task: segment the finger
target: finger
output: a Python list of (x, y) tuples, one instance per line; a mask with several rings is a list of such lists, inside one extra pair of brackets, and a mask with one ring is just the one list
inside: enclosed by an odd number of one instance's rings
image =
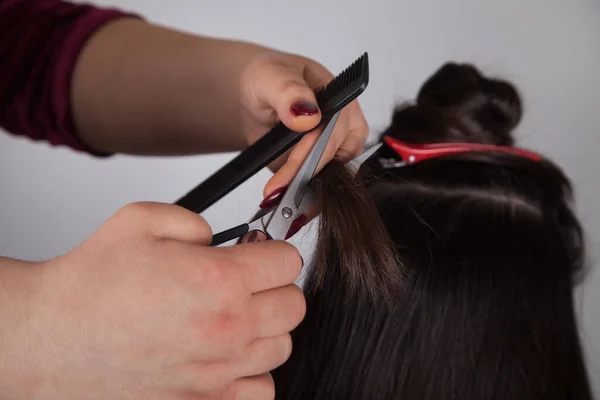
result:
[(239, 268), (247, 288), (252, 293), (256, 293), (289, 285), (294, 283), (299, 276), (303, 265), (303, 260), (298, 250), (292, 245), (286, 242), (278, 240), (269, 240), (260, 242), (244, 243), (222, 249), (228, 253), (228, 255), (234, 259), (232, 264)]
[[(326, 149), (326, 153), (323, 158), (324, 161), (319, 164), (316, 171), (320, 171), (327, 162), (336, 157), (342, 160), (347, 160), (355, 156), (361, 152), (368, 135), (368, 126), (366, 120), (359, 104), (358, 100), (354, 100), (345, 107), (340, 115), (340, 120), (336, 126), (341, 124), (344, 129), (338, 130), (334, 130), (333, 135), (343, 135), (341, 146), (333, 146), (333, 149)], [(310, 87), (324, 86), (334, 79), (333, 74), (322, 65), (311, 60), (307, 60), (307, 65), (305, 69), (305, 77)]]
[(274, 381), (270, 373), (266, 373), (261, 375), (252, 377), (238, 379), (232, 384), (223, 396), (221, 400), (270, 400), (275, 399), (275, 388)]
[[(292, 150), (284, 165), (271, 177), (265, 186), (264, 195), (266, 196), (273, 190), (280, 187), (287, 186), (299, 170), (313, 148), (323, 130), (321, 128), (305, 135), (296, 145)], [(315, 171), (315, 175), (333, 158), (340, 146), (344, 137), (343, 134), (346, 130), (347, 124), (341, 114), (338, 121), (326, 146)], [(342, 115), (346, 112), (342, 110)]]
[[(364, 117), (356, 99), (348, 105), (342, 112), (318, 166), (316, 172), (320, 171), (324, 165), (337, 156), (342, 160), (348, 159), (360, 152), (360, 146), (355, 146), (356, 142), (360, 143), (362, 137), (363, 146), (368, 131)], [(263, 192), (266, 197), (270, 192), (288, 184), (297, 172), (323, 130), (323, 126), (304, 136), (302, 140), (287, 154), (281, 156), (269, 166), (272, 170), (277, 171), (267, 184)], [(305, 83), (312, 89), (321, 87), (331, 82), (334, 78), (333, 74), (320, 64), (309, 59), (301, 58), (302, 62), (297, 62), (293, 65), (304, 65), (303, 78)], [(298, 76), (297, 70), (290, 68), (297, 80)], [(286, 124), (284, 115), (278, 115)], [(346, 141), (351, 136), (351, 142)]]
[(250, 303), (250, 309), (253, 316), (253, 327), (255, 327), (254, 338), (260, 338), (271, 337), (276, 336), (290, 332), (298, 326), (305, 316), (306, 310), (306, 302), (302, 291), (297, 285), (289, 285), (284, 287), (254, 294), (251, 298)]
[(276, 112), (278, 119), (292, 131), (303, 132), (308, 131), (317, 126), (321, 119), (321, 115), (319, 110), (314, 92), (305, 79), (302, 67), (292, 63), (271, 62), (261, 69), (256, 78), (256, 95), (259, 101), (266, 104)]
[[(315, 176), (328, 163), (335, 157), (342, 161), (348, 161), (362, 152), (368, 135), (368, 126), (358, 103), (354, 101), (342, 110), (335, 127), (315, 171)], [(265, 197), (279, 188), (288, 185), (299, 170), (321, 134), (322, 127), (306, 134), (291, 151), (285, 163), (269, 180), (265, 186), (264, 191)]]
[(123, 207), (112, 216), (112, 221), (123, 225), (123, 229), (129, 232), (133, 229), (138, 230), (155, 237), (160, 238), (183, 241), (203, 245), (209, 245), (212, 239), (212, 230), (204, 218), (197, 214), (182, 207), (176, 205), (154, 202), (135, 202), (127, 205)]
[(289, 154), (286, 159), (281, 162), (281, 166), (273, 176), (269, 180), (265, 186), (262, 194), (266, 197), (276, 190), (289, 185), (289, 184), (300, 168), (302, 164), (312, 149), (319, 136), (322, 133), (323, 129), (321, 127), (306, 134), (289, 152)]
[[(317, 63), (312, 60), (300, 57), (305, 66), (304, 69), (304, 77), (306, 82), (311, 89), (316, 92), (329, 83), (334, 79), (334, 75), (322, 65)], [(286, 162), (292, 150), (292, 148), (284, 153), (275, 160), (269, 164), (269, 168), (273, 171), (279, 170)], [(321, 127), (314, 129), (310, 134), (316, 140), (324, 130), (323, 125)]]
[(236, 376), (247, 377), (260, 375), (271, 371), (277, 368), (283, 364), (289, 359), (292, 349), (292, 342), (290, 333), (286, 333), (275, 337), (257, 339), (251, 343), (239, 364), (235, 366)]
[(369, 135), (369, 127), (361, 108), (357, 100), (355, 100), (348, 105), (348, 130), (340, 148), (338, 154), (342, 156), (341, 159), (348, 161), (363, 152), (365, 143)]
[(336, 153), (335, 158), (347, 162), (353, 159), (357, 156), (364, 152), (365, 148), (365, 143), (368, 136), (364, 131), (357, 131), (351, 130), (348, 134), (344, 141)]

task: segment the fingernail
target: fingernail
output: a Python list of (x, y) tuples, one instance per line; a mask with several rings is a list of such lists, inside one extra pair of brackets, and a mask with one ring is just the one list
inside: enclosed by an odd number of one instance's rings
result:
[(295, 103), (290, 109), (293, 114), (297, 116), (310, 116), (314, 115), (318, 113), (318, 109), (313, 103), (305, 101), (301, 101), (296, 103)]
[(290, 238), (294, 235), (303, 227), (306, 222), (307, 217), (303, 214), (302, 214), (294, 220), (290, 226), (290, 227), (285, 238), (285, 240), (289, 239)]
[(277, 205), (283, 196), (284, 193), (287, 188), (287, 186), (285, 186), (277, 189), (263, 199), (259, 205), (260, 208), (269, 208), (274, 206)]

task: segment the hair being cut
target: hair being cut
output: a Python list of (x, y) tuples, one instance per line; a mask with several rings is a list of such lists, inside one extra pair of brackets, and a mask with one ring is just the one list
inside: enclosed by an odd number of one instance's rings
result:
[[(385, 144), (361, 168), (356, 177), (337, 161), (332, 162), (312, 181), (321, 203), (317, 248), (306, 278), (307, 316), (292, 334), (293, 348), (290, 360), (273, 372), (277, 399), (286, 400), (447, 400), (513, 400), (592, 399), (574, 311), (573, 287), (578, 281), (584, 265), (583, 231), (572, 209), (572, 189), (568, 177), (550, 160), (535, 161), (516, 155), (492, 151), (448, 155), (404, 167), (384, 168), (379, 160), (399, 157)], [(514, 146), (512, 132), (522, 119), (522, 101), (516, 88), (506, 80), (486, 78), (471, 64), (446, 63), (422, 85), (415, 102), (398, 107), (384, 135), (410, 143), (466, 142)]]

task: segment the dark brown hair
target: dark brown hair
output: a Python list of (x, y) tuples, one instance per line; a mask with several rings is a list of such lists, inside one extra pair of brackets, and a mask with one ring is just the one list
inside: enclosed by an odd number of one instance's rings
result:
[[(321, 202), (317, 249), (306, 280), (307, 315), (292, 335), (294, 347), (289, 361), (273, 372), (277, 398), (282, 400), (495, 399), (547, 400), (552, 399), (592, 399), (578, 335), (572, 289), (584, 267), (583, 231), (571, 208), (571, 184), (559, 167), (547, 159), (540, 162), (495, 151), (450, 155), (399, 168), (384, 169), (378, 160), (398, 156), (385, 145), (363, 165), (356, 178), (337, 161), (330, 163), (313, 182)], [(512, 132), (522, 118), (522, 103), (516, 88), (505, 80), (485, 78), (473, 65), (446, 63), (422, 86), (415, 103), (398, 107), (384, 135), (411, 143), (462, 142), (513, 145)]]

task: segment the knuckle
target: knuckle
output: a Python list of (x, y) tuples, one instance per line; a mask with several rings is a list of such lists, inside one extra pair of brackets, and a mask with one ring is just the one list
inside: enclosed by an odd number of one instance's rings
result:
[(150, 207), (150, 203), (144, 202), (133, 202), (127, 204), (123, 206), (120, 210), (125, 213), (136, 213), (141, 211), (142, 210), (146, 210)]
[(212, 229), (208, 223), (203, 217), (199, 215), (193, 214), (193, 219), (191, 224), (192, 234), (195, 237), (202, 239), (212, 237), (213, 233)]
[(125, 205), (118, 210), (115, 214), (116, 217), (133, 218), (139, 219), (142, 221), (146, 220), (146, 216), (151, 212), (151, 209), (155, 206), (151, 203), (147, 202), (134, 202)]
[(203, 274), (206, 284), (218, 291), (221, 296), (228, 300), (232, 300), (232, 296), (236, 297), (244, 295), (243, 275), (240, 273), (241, 267), (237, 259), (226, 254), (225, 251), (221, 251), (207, 266)]
[(225, 281), (225, 286), (219, 287), (220, 297), (225, 306), (231, 305), (235, 305), (237, 307), (243, 304), (243, 303), (248, 297), (249, 299), (249, 295), (246, 291), (244, 283), (241, 277), (236, 273), (228, 272)]
[(285, 95), (294, 96), (300, 95), (304, 96), (308, 96), (312, 99), (314, 97), (313, 93), (299, 75), (297, 79), (290, 77), (282, 80), (279, 84), (278, 90)]
[(359, 128), (357, 128), (358, 133), (361, 138), (364, 139), (368, 138), (369, 134), (369, 129), (367, 125), (365, 124), (363, 127)]
[(300, 288), (294, 285), (295, 291), (294, 296), (295, 294), (294, 310), (291, 314), (291, 323), (295, 329), (302, 321), (306, 315), (307, 308), (305, 296)]
[(235, 316), (232, 312), (228, 311), (220, 311), (213, 314), (213, 318), (211, 320), (211, 324), (215, 330), (226, 337), (232, 337), (234, 333), (238, 332), (238, 324)]
[(229, 311), (216, 312), (212, 320), (211, 324), (216, 334), (220, 336), (222, 340), (230, 346), (232, 350), (237, 351), (243, 342), (241, 339), (241, 333), (243, 330), (240, 321), (235, 314)]
[(261, 379), (256, 382), (252, 395), (252, 397), (244, 396), (240, 397), (240, 399), (265, 400), (274, 400), (276, 395), (274, 383), (272, 379), (268, 379), (264, 378), (266, 379)]
[(246, 333), (247, 330), (243, 325), (242, 321), (236, 313), (229, 311), (216, 311), (205, 317), (197, 324), (201, 330), (201, 335), (204, 343), (210, 343), (219, 349), (224, 357), (231, 358), (237, 358), (243, 355), (247, 346)]
[(216, 257), (211, 263), (204, 268), (203, 273), (203, 277), (206, 284), (218, 289), (223, 288), (228, 286), (228, 281), (231, 279), (230, 276), (231, 275), (230, 270), (231, 260), (225, 257)]
[(148, 202), (133, 202), (125, 205), (116, 211), (110, 219), (110, 225), (125, 228), (126, 231), (131, 233), (133, 229), (136, 233), (147, 235), (152, 231), (152, 225), (156, 219), (153, 214), (155, 214), (158, 207), (159, 207), (156, 203)]
[(298, 249), (292, 245), (286, 242), (280, 242), (284, 246), (281, 250), (282, 262), (283, 266), (293, 279), (299, 278), (303, 265), (303, 259)]
[(222, 400), (275, 400), (275, 387), (273, 382), (262, 378), (261, 376), (249, 379), (244, 379), (245, 382), (241, 382), (236, 385), (231, 392), (225, 395)]
[(278, 366), (283, 364), (290, 358), (292, 351), (293, 344), (292, 343), (291, 335), (289, 333), (279, 336), (277, 349), (278, 353)]
[(362, 140), (367, 138), (369, 134), (369, 130), (366, 126), (364, 126), (353, 128), (348, 131), (348, 136), (352, 137), (356, 137)]
[(212, 364), (194, 364), (183, 367), (181, 375), (182, 383), (190, 389), (187, 393), (183, 393), (182, 399), (207, 399), (202, 394), (207, 392), (212, 393), (223, 393), (235, 380), (234, 374), (226, 367), (222, 365)]
[(270, 381), (265, 381), (262, 383), (261, 390), (262, 394), (261, 398), (265, 400), (274, 400), (276, 395), (275, 386), (273, 380), (268, 380)]

